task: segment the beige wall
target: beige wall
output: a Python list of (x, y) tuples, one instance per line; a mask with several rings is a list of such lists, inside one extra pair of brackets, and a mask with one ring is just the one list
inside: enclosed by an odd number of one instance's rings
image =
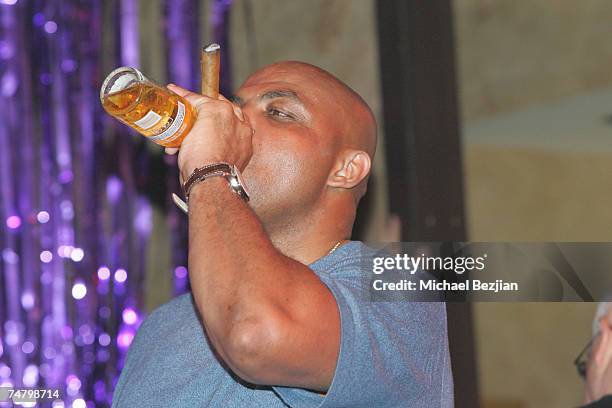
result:
[(471, 240), (542, 241), (612, 241), (612, 213), (609, 209), (612, 192), (610, 181), (612, 174), (612, 154), (596, 154), (530, 150), (523, 148), (497, 148), (489, 146), (471, 146), (466, 150), (465, 161), (467, 212)]
[(612, 64), (612, 48), (610, 44), (610, 30), (612, 18), (612, 3), (608, 0), (453, 0), (458, 49), (459, 79), (463, 118), (468, 121), (519, 108), (531, 103), (543, 103), (590, 90), (612, 86), (610, 71)]
[[(608, 209), (611, 195), (612, 155), (609, 146), (609, 128), (604, 126), (604, 111), (612, 99), (606, 95), (602, 104), (598, 90), (612, 87), (610, 72), (612, 49), (608, 42), (612, 18), (612, 3), (606, 0), (523, 0), (519, 1), (483, 0), (455, 0), (459, 88), (463, 122), (466, 214), (470, 240), (495, 240), (606, 241), (612, 238), (612, 218)], [(583, 388), (571, 362), (586, 342), (595, 307), (591, 304), (475, 304), (478, 357), (482, 397), (485, 407), (558, 407), (579, 405)]]
[(574, 368), (573, 361), (589, 339), (590, 325), (594, 312), (594, 305), (586, 303), (482, 303), (476, 305), (476, 334), (479, 359), (481, 397), (485, 408), (512, 407), (516, 408), (573, 407), (580, 405), (582, 401), (582, 383)]

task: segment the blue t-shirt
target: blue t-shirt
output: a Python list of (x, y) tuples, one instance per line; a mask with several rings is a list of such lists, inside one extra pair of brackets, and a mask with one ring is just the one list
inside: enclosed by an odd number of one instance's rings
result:
[(183, 295), (156, 309), (142, 324), (129, 350), (125, 364), (114, 392), (112, 408), (142, 407), (311, 408), (369, 408), (402, 407), (445, 408), (453, 406), (453, 386), (448, 345), (445, 305), (437, 302), (369, 301), (365, 295), (362, 262), (373, 256), (375, 251), (357, 241), (351, 241), (309, 266), (334, 295), (340, 312), (341, 328), (341, 346), (333, 381), (326, 395), (298, 388), (253, 386), (244, 382), (229, 370), (215, 354), (207, 339), (191, 295)]

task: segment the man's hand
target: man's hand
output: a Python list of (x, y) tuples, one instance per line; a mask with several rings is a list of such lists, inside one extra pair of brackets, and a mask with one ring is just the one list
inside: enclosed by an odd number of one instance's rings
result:
[(218, 99), (214, 99), (188, 91), (178, 86), (170, 84), (168, 89), (187, 99), (197, 112), (197, 118), (193, 127), (182, 143), (180, 149), (166, 148), (166, 153), (171, 154), (179, 152), (178, 163), (182, 184), (196, 168), (209, 164), (220, 162), (225, 162), (236, 165), (242, 172), (252, 157), (252, 136), (254, 132), (247, 118), (239, 108), (222, 96)]
[(587, 403), (591, 403), (600, 399), (607, 395), (612, 395), (612, 308), (607, 315), (600, 319), (600, 335), (595, 341), (592, 349), (587, 368), (587, 380), (585, 392), (585, 399)]

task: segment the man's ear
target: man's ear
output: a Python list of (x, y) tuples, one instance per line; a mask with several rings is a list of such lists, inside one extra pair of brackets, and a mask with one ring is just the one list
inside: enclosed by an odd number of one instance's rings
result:
[(350, 189), (358, 185), (369, 174), (371, 167), (371, 161), (370, 157), (366, 152), (358, 150), (345, 150), (338, 158), (328, 178), (327, 182), (327, 186)]

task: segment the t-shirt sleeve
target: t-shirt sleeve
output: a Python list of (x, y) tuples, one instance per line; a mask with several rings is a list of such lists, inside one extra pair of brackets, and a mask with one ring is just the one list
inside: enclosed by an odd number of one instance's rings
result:
[(341, 346), (332, 383), (325, 395), (298, 388), (273, 387), (277, 393), (290, 408), (321, 408), (344, 407), (360, 408), (411, 407), (453, 407), (453, 387), (448, 346), (445, 305), (439, 302), (371, 301), (364, 295), (364, 281), (357, 270), (349, 271), (345, 270), (320, 277), (334, 295), (340, 312), (341, 330)]
[(148, 353), (143, 353), (142, 350), (147, 350), (146, 344), (148, 337), (150, 339), (152, 327), (155, 327), (156, 314), (154, 311), (150, 316), (145, 319), (138, 329), (133, 341), (132, 341), (125, 357), (124, 363), (121, 369), (119, 378), (113, 391), (112, 406), (114, 408), (120, 406), (121, 396), (125, 389), (125, 384), (130, 376), (137, 375), (135, 368), (139, 365), (139, 360), (149, 358)]

